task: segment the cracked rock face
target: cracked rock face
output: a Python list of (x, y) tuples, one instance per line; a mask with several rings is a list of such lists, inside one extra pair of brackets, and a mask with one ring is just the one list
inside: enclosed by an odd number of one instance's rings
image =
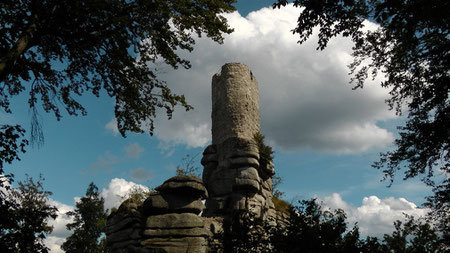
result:
[(139, 252), (145, 253), (154, 252), (164, 252), (175, 253), (179, 252), (198, 253), (206, 252), (208, 247), (207, 238), (211, 237), (211, 231), (206, 225), (203, 218), (198, 215), (205, 207), (202, 201), (208, 195), (201, 179), (195, 176), (176, 176), (167, 180), (160, 186), (156, 188), (156, 192), (151, 193), (141, 205), (136, 205), (131, 199), (124, 201), (119, 210), (113, 213), (108, 218), (107, 225), (107, 241), (112, 253)]
[(205, 206), (201, 200), (206, 198), (208, 195), (206, 189), (203, 184), (201, 179), (195, 176), (175, 176), (165, 181), (162, 185), (155, 188), (157, 192), (151, 193), (147, 199), (144, 202), (141, 208), (143, 215), (155, 215), (171, 213), (192, 213), (198, 215), (204, 210)]
[(163, 193), (175, 193), (183, 195), (187, 195), (194, 198), (201, 198), (203, 199), (208, 197), (207, 191), (203, 184), (203, 181), (199, 178), (195, 176), (191, 175), (185, 176), (176, 176), (171, 178), (167, 180), (160, 186), (155, 189), (156, 190)]

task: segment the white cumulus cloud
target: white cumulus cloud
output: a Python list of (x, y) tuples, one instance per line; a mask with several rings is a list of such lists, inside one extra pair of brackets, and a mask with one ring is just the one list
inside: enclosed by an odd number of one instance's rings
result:
[(361, 236), (376, 236), (380, 238), (385, 234), (391, 234), (394, 229), (393, 223), (397, 220), (405, 221), (405, 214), (415, 216), (416, 218), (423, 217), (429, 212), (429, 209), (416, 207), (418, 206), (413, 203), (403, 198), (396, 198), (392, 197), (381, 199), (376, 196), (363, 197), (361, 206), (355, 207), (345, 202), (338, 193), (335, 193), (330, 196), (325, 197), (323, 201), (326, 207), (333, 209), (339, 208), (344, 210), (347, 214), (349, 226), (352, 227), (357, 222)]
[(188, 102), (194, 106), (195, 110), (187, 112), (180, 108), (176, 110), (171, 120), (167, 120), (162, 113), (156, 120), (155, 135), (161, 142), (162, 147), (181, 144), (190, 147), (199, 147), (209, 143), (211, 136), (211, 79), (214, 74), (220, 71), (220, 67), (226, 62), (240, 62), (249, 66), (259, 83), (260, 109), (262, 129), (270, 144), (289, 150), (311, 149), (316, 151), (336, 153), (358, 153), (385, 146), (393, 140), (393, 134), (378, 126), (377, 122), (392, 119), (395, 113), (389, 111), (384, 102), (389, 92), (378, 85), (380, 79), (370, 82), (362, 89), (354, 91), (348, 83), (349, 79), (347, 66), (351, 61), (351, 40), (339, 37), (331, 40), (325, 51), (316, 51), (317, 43), (317, 35), (302, 45), (297, 44), (298, 36), (291, 33), (291, 29), (295, 27), (299, 12), (295, 7), (290, 6), (279, 9), (264, 8), (250, 13), (247, 17), (243, 17), (237, 12), (227, 15), (230, 24), (235, 30), (232, 34), (226, 35), (224, 45), (219, 45), (206, 38), (197, 39), (195, 49), (191, 54), (180, 52), (181, 56), (191, 60), (192, 68), (188, 70), (180, 69), (174, 71), (169, 68), (161, 70), (160, 78), (166, 81), (169, 87), (176, 93), (185, 95)]
[(66, 229), (66, 224), (73, 222), (73, 218), (65, 214), (68, 212), (74, 210), (74, 206), (67, 205), (57, 201), (50, 199), (49, 202), (50, 205), (55, 206), (58, 210), (57, 215), (58, 213), (58, 217), (54, 220), (50, 220), (49, 223), (50, 226), (53, 226), (52, 236), (65, 238), (66, 237), (72, 233)]
[(57, 216), (56, 220), (49, 220), (48, 224), (53, 227), (52, 234), (48, 235), (44, 242), (47, 247), (50, 248), (50, 252), (55, 253), (65, 252), (59, 247), (65, 242), (65, 238), (69, 236), (73, 231), (67, 230), (66, 225), (69, 223), (73, 222), (73, 218), (65, 214), (74, 210), (74, 206), (67, 205), (49, 198), (48, 205), (54, 206), (58, 209)]
[(65, 252), (61, 249), (61, 245), (64, 243), (65, 239), (64, 237), (52, 236), (51, 234), (49, 237), (48, 235), (44, 241), (44, 244), (51, 250), (48, 252), (55, 253), (61, 253)]
[(100, 195), (104, 198), (105, 202), (105, 209), (109, 209), (110, 210), (113, 208), (118, 208), (122, 201), (123, 201), (123, 197), (133, 188), (140, 188), (148, 191), (148, 187), (128, 181), (124, 179), (120, 178), (115, 178), (110, 181), (110, 182), (107, 188), (102, 189)]

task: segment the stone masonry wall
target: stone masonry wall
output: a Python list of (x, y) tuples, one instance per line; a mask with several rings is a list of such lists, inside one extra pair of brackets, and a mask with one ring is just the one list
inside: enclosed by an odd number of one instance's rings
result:
[(252, 139), (254, 134), (260, 131), (259, 106), (259, 99), (258, 86), (257, 82), (249, 68), (243, 64), (237, 63), (230, 63), (223, 66), (220, 73), (214, 75), (212, 79), (212, 144), (218, 144), (222, 143), (229, 138), (236, 137), (246, 139)]

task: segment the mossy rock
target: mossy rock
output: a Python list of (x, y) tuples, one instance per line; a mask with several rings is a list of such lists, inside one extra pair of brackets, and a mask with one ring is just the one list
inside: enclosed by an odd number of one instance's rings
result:
[(275, 207), (275, 210), (279, 212), (281, 212), (289, 215), (289, 211), (292, 207), (292, 205), (285, 201), (281, 199), (274, 197), (272, 197), (272, 201)]

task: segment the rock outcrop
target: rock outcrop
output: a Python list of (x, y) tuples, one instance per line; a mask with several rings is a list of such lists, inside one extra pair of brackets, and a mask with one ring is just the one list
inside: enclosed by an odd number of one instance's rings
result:
[(160, 186), (156, 188), (156, 192), (151, 193), (141, 205), (137, 206), (136, 204), (125, 201), (117, 211), (108, 216), (107, 237), (108, 246), (111, 248), (112, 253), (133, 252), (166, 252), (170, 253), (185, 252), (193, 253), (202, 252), (206, 252), (208, 246), (207, 238), (211, 237), (210, 229), (199, 215), (203, 211), (205, 207), (202, 201), (207, 196), (207, 192), (203, 184), (201, 179), (195, 176), (176, 176), (167, 180)]
[(160, 186), (154, 189), (158, 192), (151, 193), (149, 197), (145, 201), (142, 206), (142, 211), (144, 215), (154, 215), (172, 213), (192, 213), (198, 215), (204, 210), (205, 206), (201, 200), (207, 198), (207, 192), (200, 178), (193, 176), (176, 176), (167, 180)]
[(107, 219), (107, 224), (106, 233), (108, 246), (111, 250), (112, 253), (141, 252), (139, 249), (141, 249), (142, 232), (144, 228), (144, 222), (145, 218), (140, 211), (139, 205), (130, 199), (121, 204), (117, 211), (112, 212)]
[[(202, 180), (195, 176), (176, 176), (167, 180), (145, 199), (144, 203), (135, 203), (131, 200), (126, 201), (108, 217), (107, 232), (107, 241), (112, 253), (133, 252), (140, 253), (161, 252), (176, 253), (181, 252), (194, 253), (203, 253), (220, 244), (220, 236), (224, 222), (236, 211), (250, 211), (255, 218), (276, 222), (277, 219), (286, 220), (285, 215), (276, 212), (272, 199), (272, 177), (275, 173), (272, 162), (261, 156), (260, 146), (255, 137), (260, 131), (258, 87), (256, 79), (246, 65), (236, 63), (223, 65), (221, 73), (214, 75), (212, 82), (212, 143), (204, 150), (201, 163), (204, 167)], [(203, 202), (206, 198), (206, 208)]]

